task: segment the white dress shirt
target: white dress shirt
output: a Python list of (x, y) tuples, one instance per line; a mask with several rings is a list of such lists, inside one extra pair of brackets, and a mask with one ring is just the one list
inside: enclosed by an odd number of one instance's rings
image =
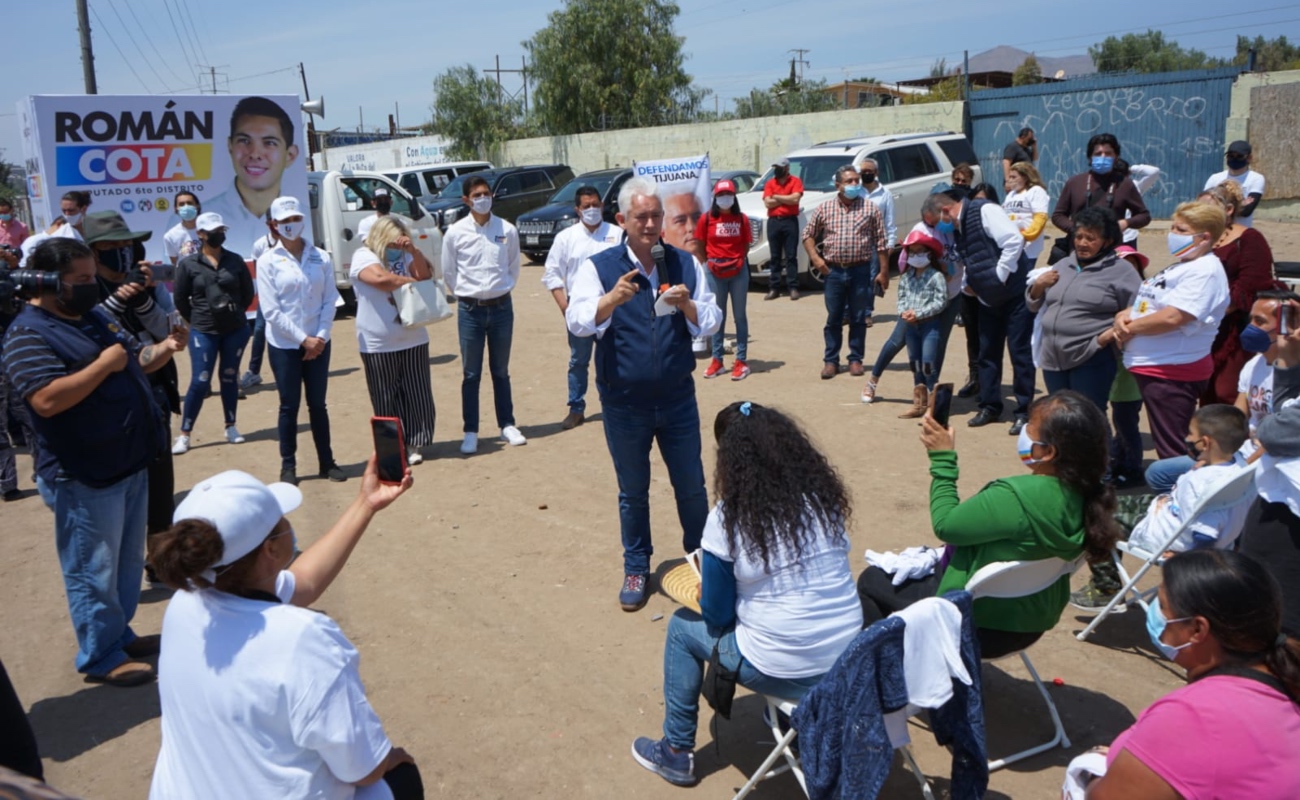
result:
[(897, 243), (897, 228), (895, 220), (895, 209), (892, 195), (882, 182), (877, 181), (876, 188), (872, 190), (867, 190), (866, 199), (875, 204), (882, 214), (887, 238), (887, 246), (892, 249)]
[[(609, 327), (614, 314), (598, 325), (595, 320), (599, 299), (606, 294), (594, 264), (590, 257), (582, 262), (573, 277), (569, 305), (565, 315), (568, 329), (573, 335), (583, 337), (595, 335), (599, 339)], [(696, 308), (698, 322), (694, 325), (687, 317), (686, 322), (688, 330), (693, 337), (713, 335), (721, 328), (723, 314), (717, 305), (715, 295), (710, 289), (704, 268), (698, 260), (691, 256), (695, 272), (695, 289), (692, 295)], [(659, 283), (657, 267), (652, 267), (648, 274), (641, 268), (650, 283), (653, 295), (657, 298)], [(632, 263), (640, 267), (640, 260), (629, 246), (624, 248)]]
[(256, 281), (260, 308), (266, 321), (265, 332), (267, 344), (280, 349), (297, 350), (309, 336), (329, 340), (334, 320), (336, 301), (339, 297), (330, 256), (321, 249), (309, 244), (305, 245), (301, 263), (279, 241), (256, 260)]
[[(995, 273), (1003, 284), (1015, 273), (1024, 244), (1024, 238), (1017, 226), (1000, 206), (991, 202), (981, 206), (981, 222), (984, 230), (1001, 250)], [(960, 226), (960, 216), (957, 222)]]
[(516, 226), (492, 214), (486, 225), (479, 226), (471, 214), (449, 227), (443, 239), (442, 260), (445, 282), (449, 291), (456, 297), (488, 300), (506, 295), (513, 289), (519, 276), (521, 266), (519, 241)]
[(252, 213), (245, 205), (236, 187), (233, 183), (224, 193), (210, 199), (204, 197), (204, 211), (218, 213), (227, 229), (225, 248), (242, 256), (247, 259), (254, 243), (259, 237), (267, 233), (267, 226), (263, 216)]
[(574, 277), (579, 267), (584, 261), (600, 252), (621, 242), (624, 231), (618, 227), (603, 220), (595, 230), (590, 230), (580, 222), (561, 231), (556, 236), (546, 259), (542, 282), (548, 292), (560, 288), (571, 294)]

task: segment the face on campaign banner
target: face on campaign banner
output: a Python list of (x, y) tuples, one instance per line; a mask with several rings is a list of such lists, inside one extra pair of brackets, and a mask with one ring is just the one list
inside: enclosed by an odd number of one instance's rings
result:
[(92, 211), (114, 210), (123, 215), (130, 230), (149, 230), (155, 234), (146, 244), (149, 260), (165, 260), (163, 233), (181, 221), (174, 206), (177, 193), (192, 192), (200, 198), (203, 211), (219, 213), (228, 229), (225, 249), (248, 256), (254, 241), (266, 233), (265, 213), (276, 196), (287, 195), (308, 201), (307, 177), (297, 96), (230, 96), (226, 95), (140, 96), (89, 95), (85, 96), (32, 96), (18, 103), (30, 180), (42, 190), (32, 199), (37, 221), (47, 223), (59, 214), (58, 201), (69, 190), (89, 191)]
[(663, 240), (669, 244), (690, 251), (695, 245), (694, 232), (699, 216), (710, 207), (711, 186), (708, 154), (700, 156), (680, 159), (663, 159), (651, 161), (638, 161), (634, 166), (634, 175), (656, 182), (664, 207)]

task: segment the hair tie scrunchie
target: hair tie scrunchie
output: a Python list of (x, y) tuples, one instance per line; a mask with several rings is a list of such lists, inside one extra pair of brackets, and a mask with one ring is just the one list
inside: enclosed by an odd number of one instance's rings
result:
[(751, 402), (745, 400), (739, 407), (739, 411), (743, 416), (748, 417), (750, 416), (752, 408)]

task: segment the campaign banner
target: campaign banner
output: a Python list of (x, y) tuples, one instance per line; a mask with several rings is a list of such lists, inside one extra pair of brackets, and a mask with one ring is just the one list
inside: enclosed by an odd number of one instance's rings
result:
[(638, 161), (634, 163), (634, 176), (649, 179), (657, 185), (664, 205), (665, 218), (662, 236), (664, 241), (676, 247), (694, 251), (696, 241), (694, 235), (696, 223), (700, 215), (712, 206), (709, 154), (694, 157)]
[[(60, 215), (62, 194), (76, 190), (90, 193), (90, 213), (112, 209), (123, 215), (129, 230), (153, 232), (145, 246), (150, 260), (165, 260), (163, 235), (180, 221), (173, 206), (178, 192), (191, 192), (198, 196), (203, 212), (218, 212), (228, 227), (226, 249), (247, 256), (255, 240), (266, 233), (265, 213), (277, 195), (297, 196), (305, 209), (309, 206), (305, 139), (297, 96), (182, 95), (168, 96), (89, 95), (36, 95), (19, 101), (18, 107), (34, 220), (41, 230)], [(312, 241), (311, 218), (307, 215), (304, 237)]]

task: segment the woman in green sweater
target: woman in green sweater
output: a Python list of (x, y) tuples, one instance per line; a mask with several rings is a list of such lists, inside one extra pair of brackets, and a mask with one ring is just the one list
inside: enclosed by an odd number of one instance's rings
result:
[[(1080, 393), (1065, 390), (1038, 399), (1031, 405), (1029, 419), (1018, 440), (1019, 457), (1030, 473), (996, 480), (962, 503), (957, 490), (958, 471), (953, 429), (940, 426), (929, 414), (924, 418), (921, 440), (930, 454), (930, 508), (933, 531), (948, 546), (934, 574), (893, 585), (893, 575), (872, 565), (859, 576), (858, 589), (868, 625), (920, 599), (964, 587), (978, 569), (993, 562), (1052, 558), (1072, 559), (1087, 551), (1092, 559), (1108, 558), (1119, 532), (1114, 520), (1115, 494), (1103, 481), (1108, 461), (1108, 431), (1103, 413)], [(1049, 588), (1024, 598), (985, 598), (975, 602), (975, 619), (983, 657), (992, 658), (1025, 648), (1056, 624), (1069, 598), (1069, 576), (1064, 576)]]

